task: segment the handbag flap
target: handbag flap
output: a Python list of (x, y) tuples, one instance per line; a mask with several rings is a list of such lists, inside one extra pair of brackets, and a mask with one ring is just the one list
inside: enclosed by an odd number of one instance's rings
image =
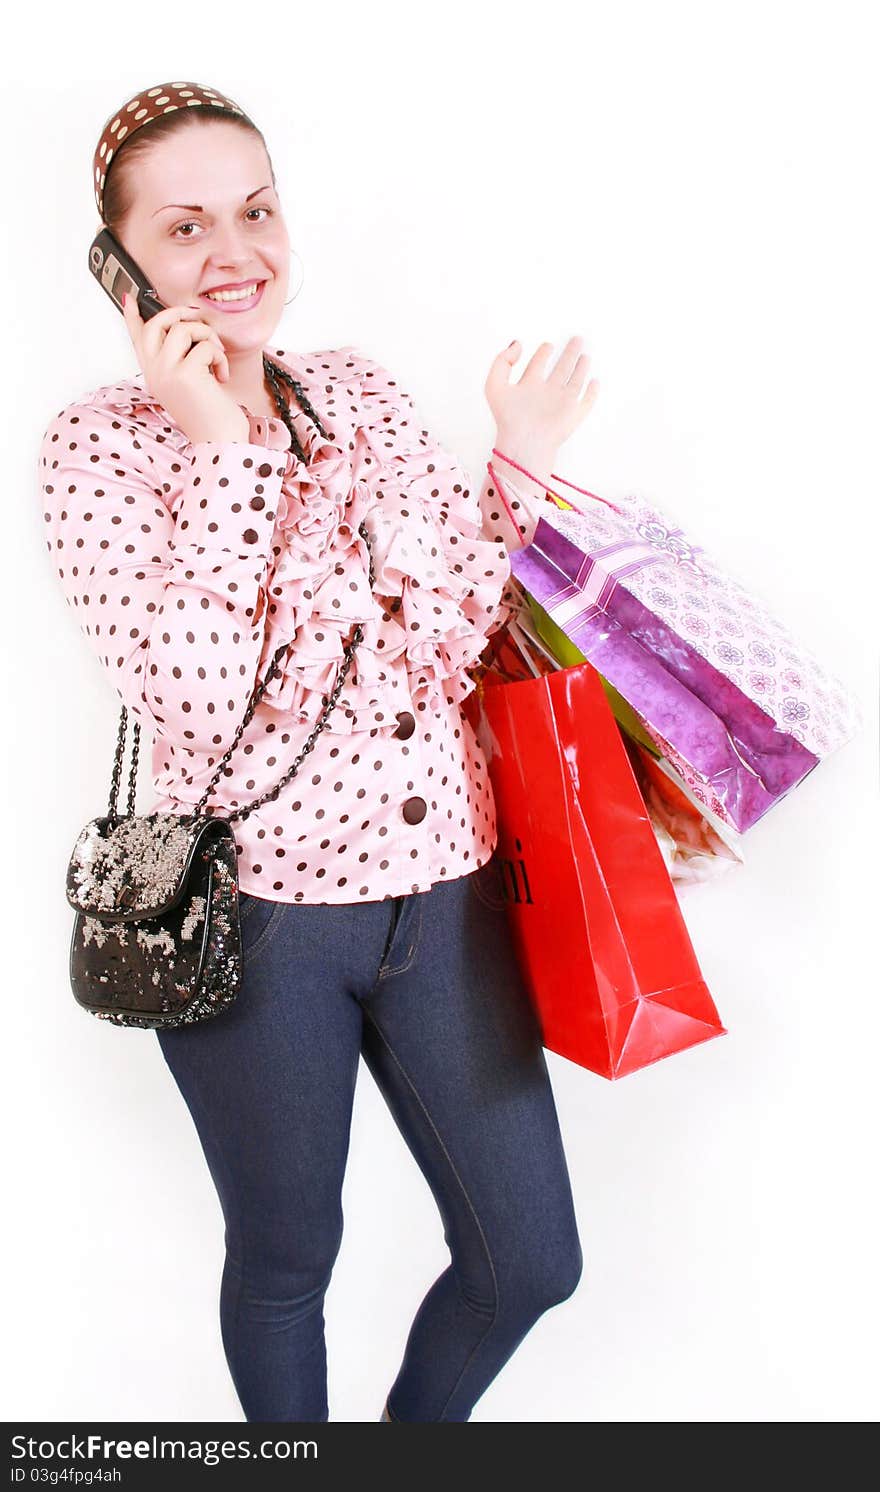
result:
[(231, 827), (222, 819), (165, 813), (120, 817), (112, 826), (108, 815), (89, 821), (79, 835), (68, 866), (66, 890), (68, 903), (81, 913), (123, 921), (158, 916), (174, 906), (184, 893), (190, 868), (206, 837), (216, 838), (217, 834), (231, 834)]

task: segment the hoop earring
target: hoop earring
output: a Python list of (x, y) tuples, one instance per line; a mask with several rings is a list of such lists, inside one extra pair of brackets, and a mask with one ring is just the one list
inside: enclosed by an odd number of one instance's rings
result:
[(302, 273), (299, 285), (294, 295), (288, 301), (284, 302), (284, 306), (291, 304), (293, 300), (297, 298), (302, 288), (304, 281), (304, 267), (303, 262), (297, 251), (292, 248), (291, 250), (291, 254), (295, 254), (300, 263), (302, 269)]

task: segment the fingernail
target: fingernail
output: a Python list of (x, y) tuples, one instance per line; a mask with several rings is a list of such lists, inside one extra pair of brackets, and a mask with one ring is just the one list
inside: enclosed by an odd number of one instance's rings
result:
[(122, 301), (123, 307), (125, 307), (126, 301), (126, 294), (127, 293), (123, 292), (122, 297)]

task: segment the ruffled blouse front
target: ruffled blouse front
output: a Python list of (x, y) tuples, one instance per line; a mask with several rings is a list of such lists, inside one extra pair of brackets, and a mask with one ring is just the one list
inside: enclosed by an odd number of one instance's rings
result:
[[(358, 417), (347, 419), (352, 404), (333, 411), (333, 440), (325, 439), (305, 415), (294, 421), (308, 464), (292, 456), (277, 506), (277, 529), (283, 540), (268, 581), (268, 616), (261, 674), (280, 645), (296, 640), (280, 675), (270, 683), (263, 698), (302, 723), (314, 723), (337, 677), (352, 628), (360, 623), (364, 631), (333, 717), (336, 731), (355, 731), (386, 725), (400, 706), (401, 668), (416, 710), (433, 710), (462, 701), (475, 685), (467, 670), (478, 660), (489, 634), (506, 617), (510, 567), (504, 544), (482, 534), (479, 498), (452, 457), (419, 429), (413, 405), (386, 370), (345, 348), (344, 393), (357, 403)], [(368, 549), (359, 530), (363, 521), (372, 549), (374, 580), (370, 589)], [(294, 360), (285, 354), (285, 365), (302, 378)]]
[[(264, 680), (276, 655), (280, 664), (211, 793), (213, 809), (236, 809), (273, 788), (315, 735), (300, 767), (279, 793), (235, 823), (241, 890), (273, 900), (339, 903), (419, 892), (485, 864), (496, 843), (495, 806), (483, 753), (459, 704), (475, 686), (469, 670), (517, 602), (507, 547), (519, 547), (488, 477), (480, 488), (423, 425), (413, 403), (389, 371), (351, 347), (300, 355), (267, 349), (300, 382), (326, 433), (292, 401), (292, 418), (306, 461), (294, 452), (283, 420), (250, 414), (247, 440), (191, 443), (139, 377), (102, 388), (61, 410), (46, 430), (40, 454), (41, 492), (48, 548), (68, 602), (119, 695), (152, 736), (153, 810), (185, 812), (200, 800), (247, 709), (257, 680)], [(359, 625), (363, 635), (323, 730), (313, 731), (338, 680), (346, 644)]]

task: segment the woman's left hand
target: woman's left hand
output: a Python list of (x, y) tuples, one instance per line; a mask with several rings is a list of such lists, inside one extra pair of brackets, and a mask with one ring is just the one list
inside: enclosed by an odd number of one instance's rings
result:
[(584, 389), (591, 358), (580, 351), (584, 339), (576, 336), (569, 339), (549, 375), (546, 368), (554, 344), (541, 343), (526, 366), (518, 383), (510, 383), (510, 373), (520, 356), (520, 344), (516, 340), (493, 360), (484, 390), (495, 418), (499, 448), (514, 447), (519, 453), (539, 462), (552, 465), (559, 448), (581, 424), (593, 406), (599, 390), (599, 382), (592, 378)]

